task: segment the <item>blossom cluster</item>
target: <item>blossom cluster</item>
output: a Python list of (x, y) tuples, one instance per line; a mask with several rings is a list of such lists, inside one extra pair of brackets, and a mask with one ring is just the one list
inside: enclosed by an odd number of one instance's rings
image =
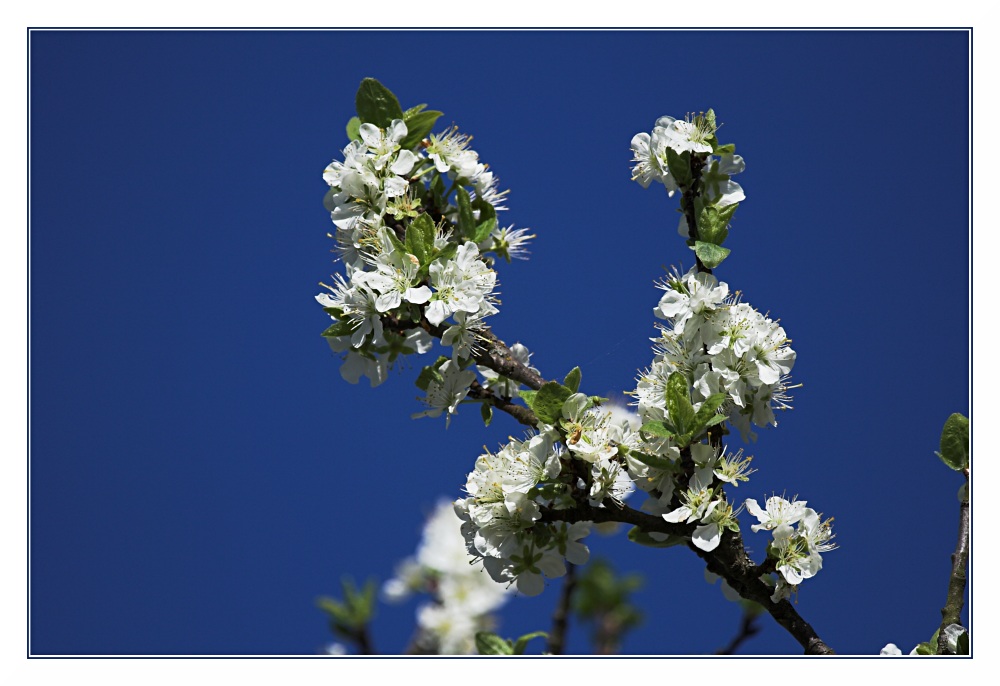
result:
[(415, 639), (420, 649), (442, 654), (470, 654), (474, 652), (476, 632), (493, 629), (494, 623), (493, 614), (507, 601), (509, 594), (506, 588), (493, 582), (483, 571), (482, 563), (470, 564), (459, 521), (450, 502), (442, 501), (437, 505), (424, 526), (422, 538), (415, 555), (402, 561), (397, 567), (396, 576), (383, 584), (383, 597), (390, 602), (400, 602), (415, 592), (430, 596), (431, 601), (420, 606), (417, 611), (418, 635)]
[(334, 240), (346, 273), (334, 275), (332, 285), (315, 298), (336, 322), (324, 333), (333, 351), (343, 354), (342, 376), (352, 384), (367, 376), (373, 387), (384, 381), (389, 368), (399, 355), (428, 352), (433, 345), (423, 320), (433, 327), (444, 327), (443, 344), (453, 348), (453, 365), (442, 372), (443, 380), (422, 416), (454, 411), (453, 396), (462, 395), (475, 375), (466, 369), (486, 318), (497, 313), (495, 258), (521, 257), (530, 237), (524, 229), (500, 228), (495, 215), (503, 206), (507, 192), (498, 190), (497, 178), (468, 146), (469, 139), (453, 128), (419, 141), (407, 141), (408, 129), (403, 119), (395, 119), (384, 129), (367, 122), (359, 125), (356, 138), (343, 149), (342, 159), (332, 161), (322, 175), (330, 188), (324, 201), (335, 227)]
[(783, 328), (779, 324), (730, 294), (727, 283), (718, 281), (714, 275), (693, 269), (682, 275), (675, 272), (660, 285), (666, 291), (655, 310), (655, 315), (666, 322), (656, 343), (656, 357), (648, 370), (641, 375), (635, 393), (643, 420), (662, 419), (666, 402), (664, 389), (671, 374), (679, 371), (691, 380), (696, 401), (702, 401), (717, 393), (725, 393), (729, 419), (741, 432), (745, 440), (757, 438), (750, 426), (777, 425), (774, 409), (789, 409), (788, 378), (796, 357)]
[(776, 602), (791, 595), (802, 581), (816, 575), (822, 567), (822, 553), (836, 549), (837, 545), (831, 542), (834, 535), (831, 528), (832, 518), (825, 520), (814, 509), (806, 507), (806, 501), (790, 501), (778, 496), (768, 497), (763, 510), (755, 499), (747, 499), (745, 503), (748, 512), (757, 518), (759, 523), (751, 526), (752, 531), (768, 530), (772, 533), (773, 539), (768, 548), (769, 557), (775, 559), (775, 567), (780, 576), (771, 601)]

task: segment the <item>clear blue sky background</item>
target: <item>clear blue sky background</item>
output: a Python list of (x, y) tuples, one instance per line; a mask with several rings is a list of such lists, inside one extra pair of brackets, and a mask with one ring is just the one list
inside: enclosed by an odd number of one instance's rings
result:
[[(312, 298), (334, 270), (321, 171), (346, 143), (344, 129), (360, 79), (374, 75), (396, 92), (404, 107), (425, 102), (475, 137), (474, 146), (511, 192), (506, 220), (537, 232), (531, 261), (500, 267), (503, 306), (493, 328), (504, 340), (528, 344), (543, 375), (557, 377), (579, 364), (588, 393), (619, 394), (650, 361), (656, 279), (668, 265), (693, 261), (676, 232), (676, 200), (629, 181), (630, 139), (660, 116), (713, 107), (748, 168), (738, 179), (747, 193), (728, 241), (734, 255), (716, 272), (753, 305), (780, 318), (798, 352), (796, 405), (750, 449), (759, 470), (734, 496), (798, 495), (835, 521), (840, 549), (826, 556), (822, 574), (803, 585), (797, 609), (835, 650), (873, 655), (890, 640), (908, 651), (938, 624), (957, 524), (959, 478), (933, 456), (946, 416), (969, 411), (967, 34), (960, 32), (387, 33), (383, 32), (36, 32), (31, 35), (31, 650), (36, 654), (312, 654), (331, 639), (315, 597), (336, 592), (341, 574), (384, 579), (416, 545), (423, 517), (440, 496), (456, 497), (483, 444), (494, 448), (519, 427), (503, 415), (485, 430), (475, 407), (461, 410), (446, 432), (443, 419), (414, 421), (417, 365), (397, 370), (379, 389), (346, 385), (320, 333), (329, 321)], [(724, 645), (739, 626), (739, 609), (703, 580), (701, 563), (685, 549), (655, 550), (629, 545), (621, 535), (590, 538), (592, 553), (647, 579), (639, 597), (647, 622), (624, 643), (628, 653), (704, 654)], [(514, 597), (502, 614), (501, 634), (547, 629), (559, 585), (537, 598)], [(415, 603), (381, 609), (372, 629), (379, 650), (398, 653), (411, 635)], [(767, 616), (747, 653), (799, 653), (798, 645)], [(586, 631), (571, 625), (570, 651), (588, 652)], [(769, 537), (746, 533), (759, 561)]]

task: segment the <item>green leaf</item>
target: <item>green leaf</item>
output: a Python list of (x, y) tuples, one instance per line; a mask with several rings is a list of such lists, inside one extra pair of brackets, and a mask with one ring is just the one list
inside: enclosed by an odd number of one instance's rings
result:
[(429, 265), (434, 255), (434, 245), (435, 227), (433, 222), (427, 214), (421, 214), (407, 226), (405, 234), (405, 248), (407, 252), (415, 256), (419, 261), (421, 266)]
[(718, 155), (731, 154), (735, 154), (735, 145), (733, 144), (718, 145), (716, 141), (713, 152)]
[(518, 393), (519, 397), (523, 400), (530, 409), (538, 392), (531, 390), (519, 390)]
[(686, 376), (679, 372), (673, 372), (668, 378), (666, 389), (666, 403), (669, 416), (672, 424), (677, 433), (692, 431), (695, 412), (690, 399), (690, 388)]
[(475, 637), (476, 648), (480, 655), (509, 655), (513, 654), (513, 648), (510, 643), (495, 634), (488, 632), (478, 632)]
[(728, 249), (715, 244), (702, 241), (696, 241), (694, 249), (698, 258), (706, 268), (713, 269), (724, 261), (731, 251)]
[(666, 150), (668, 169), (671, 175), (680, 186), (690, 186), (692, 182), (692, 177), (690, 167), (690, 153), (686, 152), (679, 154), (669, 147)]
[(338, 321), (322, 332), (321, 336), (326, 337), (336, 337), (351, 336), (355, 329), (349, 321)]
[(352, 141), (356, 140), (360, 140), (360, 135), (359, 131), (362, 121), (356, 116), (350, 118), (346, 126), (346, 131), (348, 139)]
[(542, 631), (538, 631), (532, 633), (526, 634), (518, 638), (514, 644), (513, 649), (513, 655), (521, 655), (523, 654), (528, 642), (533, 639), (538, 637), (547, 638), (548, 634)]
[(960, 471), (969, 466), (969, 419), (960, 414), (954, 413), (946, 421), (941, 435), (939, 456), (943, 462), (953, 470)]
[(725, 419), (724, 415), (717, 415), (716, 410), (724, 404), (728, 396), (723, 393), (718, 393), (710, 396), (704, 401), (694, 417), (694, 426), (693, 431), (699, 432), (708, 427), (715, 417), (721, 416)]
[(718, 245), (723, 243), (728, 234), (727, 226), (727, 222), (723, 220), (719, 209), (713, 205), (708, 205), (703, 208), (698, 219), (698, 234), (700, 239), (706, 242)]
[(659, 541), (654, 539), (647, 533), (637, 526), (631, 529), (628, 534), (628, 539), (633, 542), (647, 547), (662, 548), (672, 547), (686, 543), (686, 538), (670, 535), (663, 541)]
[(578, 392), (582, 377), (582, 373), (579, 367), (574, 367), (566, 376), (564, 380), (564, 385), (574, 393)]
[(373, 124), (383, 129), (388, 127), (394, 119), (403, 119), (403, 112), (395, 95), (378, 81), (373, 78), (364, 78), (361, 83), (355, 97), (356, 110), (361, 122)]
[(470, 239), (478, 244), (489, 238), (493, 231), (497, 227), (496, 212), (492, 205), (487, 202), (477, 199), (474, 207), (480, 211), (480, 220), (473, 233)]
[(481, 415), (485, 426), (489, 426), (492, 420), (492, 406), (487, 402), (483, 402), (481, 406)]
[(936, 646), (932, 646), (929, 642), (924, 642), (919, 644), (915, 647), (915, 651), (917, 655), (937, 655)]
[(399, 240), (399, 239), (394, 230), (390, 229), (385, 231), (385, 235), (389, 238), (394, 250), (400, 252), (398, 253), (403, 253), (407, 252), (406, 248), (403, 242)]
[(728, 416), (723, 414), (717, 414), (712, 416), (710, 420), (706, 424), (704, 428), (706, 429), (714, 426), (724, 422), (728, 419)]
[(570, 389), (556, 382), (547, 382), (538, 391), (531, 404), (531, 408), (539, 420), (547, 424), (555, 424), (560, 418), (563, 405), (572, 393)]
[(674, 436), (675, 432), (661, 421), (651, 421), (643, 424), (640, 429), (640, 432), (662, 438), (669, 438)]
[(434, 366), (425, 366), (416, 380), (417, 387), (426, 392), (432, 380), (438, 383), (443, 383), (443, 376)]
[(428, 110), (416, 113), (408, 116), (404, 113), (403, 120), (407, 127), (408, 133), (402, 140), (400, 144), (403, 149), (411, 149), (415, 147), (430, 133), (439, 117), (444, 114), (439, 111)]
[(470, 197), (467, 191), (463, 188), (459, 187), (456, 194), (458, 210), (458, 231), (460, 236), (470, 238), (474, 235), (476, 226), (474, 217), (470, 202)]
[(413, 116), (423, 111), (427, 107), (426, 103), (413, 106), (404, 111), (403, 116), (404, 122)]
[(720, 219), (727, 224), (730, 223), (735, 212), (739, 205), (739, 203), (735, 203), (718, 208)]

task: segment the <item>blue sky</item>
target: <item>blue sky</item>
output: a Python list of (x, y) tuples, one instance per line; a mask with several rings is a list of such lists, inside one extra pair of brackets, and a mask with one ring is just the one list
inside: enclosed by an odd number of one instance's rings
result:
[[(734, 252), (716, 274), (754, 306), (780, 319), (798, 352), (796, 406), (750, 448), (759, 471), (734, 496), (798, 495), (834, 519), (840, 549), (828, 555), (821, 575), (803, 585), (797, 609), (837, 652), (874, 654), (890, 640), (908, 650), (937, 627), (956, 530), (958, 478), (933, 456), (943, 422), (952, 411), (969, 414), (968, 37), (964, 32), (94, 32), (34, 32), (31, 37), (31, 647), (34, 654), (311, 654), (331, 639), (314, 598), (336, 592), (341, 574), (384, 580), (417, 543), (421, 519), (441, 496), (455, 498), (483, 444), (493, 448), (521, 430), (506, 416), (484, 429), (474, 406), (450, 422), (408, 418), (417, 411), (416, 362), (376, 389), (346, 385), (320, 333), (329, 321), (312, 298), (333, 271), (321, 170), (342, 149), (358, 81), (374, 75), (394, 91), (405, 106), (426, 102), (475, 138), (474, 146), (511, 192), (505, 219), (537, 233), (530, 261), (500, 266), (502, 305), (493, 328), (506, 342), (523, 341), (549, 379), (580, 365), (586, 391), (612, 396), (628, 389), (649, 361), (657, 278), (666, 266), (692, 261), (676, 232), (675, 200), (630, 182), (628, 141), (659, 117), (713, 107), (748, 168), (738, 179), (747, 193), (727, 244)], [(647, 578), (639, 598), (648, 620), (624, 645), (629, 654), (709, 653), (729, 641), (740, 612), (703, 580), (701, 564), (689, 551), (640, 549), (619, 536), (590, 538), (592, 553)], [(501, 634), (547, 629), (558, 583), (539, 598), (513, 598), (502, 615)], [(379, 650), (398, 653), (412, 632), (414, 604), (381, 608), (372, 630)], [(766, 617), (747, 653), (798, 653), (795, 641)], [(570, 626), (570, 650), (587, 652), (584, 629)], [(762, 556), (767, 537), (747, 533), (747, 543)]]

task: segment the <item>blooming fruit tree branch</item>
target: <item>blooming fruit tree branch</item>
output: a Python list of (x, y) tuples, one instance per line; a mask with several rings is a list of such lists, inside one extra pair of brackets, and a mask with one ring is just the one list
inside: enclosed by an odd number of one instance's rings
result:
[[(352, 384), (365, 377), (376, 387), (400, 356), (426, 355), (438, 344), (444, 353), (423, 367), (415, 383), (426, 395), (416, 417), (451, 417), (460, 403), (477, 402), (487, 425), (496, 409), (509, 414), (529, 430), (525, 437), (479, 455), (466, 479), (465, 496), (454, 502), (469, 556), (498, 584), (531, 596), (543, 592), (545, 582), (588, 560), (586, 540), (593, 523), (620, 522), (632, 525), (629, 539), (652, 548), (688, 546), (739, 596), (757, 602), (811, 654), (833, 653), (788, 600), (822, 569), (823, 555), (835, 549), (831, 522), (805, 502), (773, 495), (764, 502), (734, 497), (735, 489), (751, 477), (751, 458), (728, 444), (733, 430), (745, 441), (756, 440), (756, 431), (777, 425), (775, 411), (790, 409), (790, 373), (797, 358), (783, 327), (747, 302), (713, 273), (731, 254), (724, 244), (745, 193), (733, 178), (746, 167), (733, 145), (720, 143), (712, 110), (680, 119), (664, 116), (632, 139), (632, 177), (642, 188), (661, 186), (681, 203), (678, 233), (694, 253), (695, 268), (672, 271), (658, 283), (663, 293), (652, 312), (659, 322), (652, 359), (631, 392), (636, 411), (630, 418), (611, 411), (605, 399), (582, 392), (579, 367), (560, 380), (548, 379), (531, 364), (531, 352), (519, 342), (508, 346), (490, 330), (489, 318), (498, 312), (496, 267), (525, 255), (530, 231), (502, 223), (508, 193), (455, 126), (433, 134), (440, 113), (419, 105), (404, 111), (393, 94), (374, 79), (364, 79), (356, 97), (357, 115), (346, 125), (350, 142), (322, 174), (329, 187), (324, 202), (334, 224), (333, 238), (343, 269), (316, 299), (334, 321), (322, 334), (343, 360), (341, 375)], [(756, 563), (747, 556), (737, 516), (744, 508), (757, 520), (749, 534), (768, 537), (765, 558)], [(645, 498), (638, 508), (625, 504), (641, 493)]]

